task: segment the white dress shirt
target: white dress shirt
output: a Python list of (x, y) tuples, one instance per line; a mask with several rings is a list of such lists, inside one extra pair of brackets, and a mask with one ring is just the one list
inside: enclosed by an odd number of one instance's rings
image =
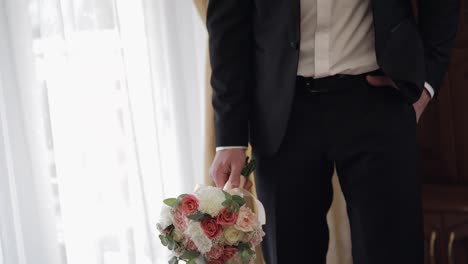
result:
[[(374, 43), (374, 35), (373, 20), (370, 0), (300, 0), (301, 8), (301, 33), (299, 61), (297, 74), (302, 76), (319, 78), (341, 74), (357, 75), (375, 70), (379, 68), (376, 58)], [(242, 146), (223, 146), (215, 148), (217, 151), (222, 150), (240, 148), (245, 149), (248, 147)], [(434, 89), (426, 82), (425, 87), (431, 96), (434, 97)]]

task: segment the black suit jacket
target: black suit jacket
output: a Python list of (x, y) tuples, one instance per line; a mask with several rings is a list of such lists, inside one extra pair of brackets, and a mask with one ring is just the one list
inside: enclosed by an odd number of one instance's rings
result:
[[(300, 30), (300, 0), (209, 0), (207, 19), (207, 26), (209, 34), (210, 59), (212, 68), (211, 84), (213, 89), (212, 101), (215, 114), (216, 146), (246, 146), (249, 140), (256, 153), (270, 155), (277, 150), (285, 133), (293, 99), (299, 56)], [(420, 97), (424, 82), (428, 82), (437, 92), (444, 77), (449, 61), (450, 50), (454, 42), (457, 29), (459, 6), (458, 0), (418, 0), (418, 21), (413, 17), (411, 0), (371, 0), (374, 22), (376, 55), (378, 64), (385, 73), (394, 80), (409, 102), (414, 102)]]

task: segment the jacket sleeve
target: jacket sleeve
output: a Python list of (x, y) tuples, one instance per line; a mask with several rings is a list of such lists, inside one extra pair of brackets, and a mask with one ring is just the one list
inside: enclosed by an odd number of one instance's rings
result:
[(209, 0), (207, 14), (207, 26), (209, 37), (209, 51), (212, 70), (211, 85), (213, 90), (212, 101), (215, 117), (215, 128), (216, 146), (248, 146), (248, 129), (250, 106), (250, 94), (251, 88), (254, 84), (253, 51), (253, 32), (252, 19), (253, 5), (252, 0)]
[(426, 81), (437, 93), (442, 83), (448, 67), (450, 54), (455, 41), (456, 33), (458, 28), (459, 12), (459, 0), (418, 0), (418, 22), (424, 46)]

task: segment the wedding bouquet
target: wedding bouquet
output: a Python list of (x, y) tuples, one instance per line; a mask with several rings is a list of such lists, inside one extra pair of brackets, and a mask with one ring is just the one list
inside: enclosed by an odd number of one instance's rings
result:
[[(160, 235), (161, 243), (174, 253), (168, 263), (175, 264), (180, 261), (184, 261), (189, 264), (199, 264), (206, 263), (210, 264), (253, 263), (255, 257), (255, 247), (260, 244), (265, 234), (262, 229), (265, 219), (263, 207), (259, 201), (246, 191), (241, 189), (223, 190), (219, 188), (208, 186), (201, 186), (192, 194), (183, 194), (177, 197), (164, 200), (165, 205), (162, 210), (160, 220), (157, 225)], [(255, 165), (252, 161), (248, 162), (241, 174), (247, 178), (253, 170)], [(259, 211), (256, 215), (254, 209)]]

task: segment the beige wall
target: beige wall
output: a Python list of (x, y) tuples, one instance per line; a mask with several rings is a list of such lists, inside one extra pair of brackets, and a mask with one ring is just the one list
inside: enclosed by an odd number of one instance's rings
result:
[(349, 223), (346, 210), (346, 203), (337, 178), (336, 173), (333, 177), (333, 182), (334, 196), (332, 205), (327, 217), (330, 233), (330, 238), (329, 249), (327, 257), (327, 264), (352, 264), (350, 233)]

